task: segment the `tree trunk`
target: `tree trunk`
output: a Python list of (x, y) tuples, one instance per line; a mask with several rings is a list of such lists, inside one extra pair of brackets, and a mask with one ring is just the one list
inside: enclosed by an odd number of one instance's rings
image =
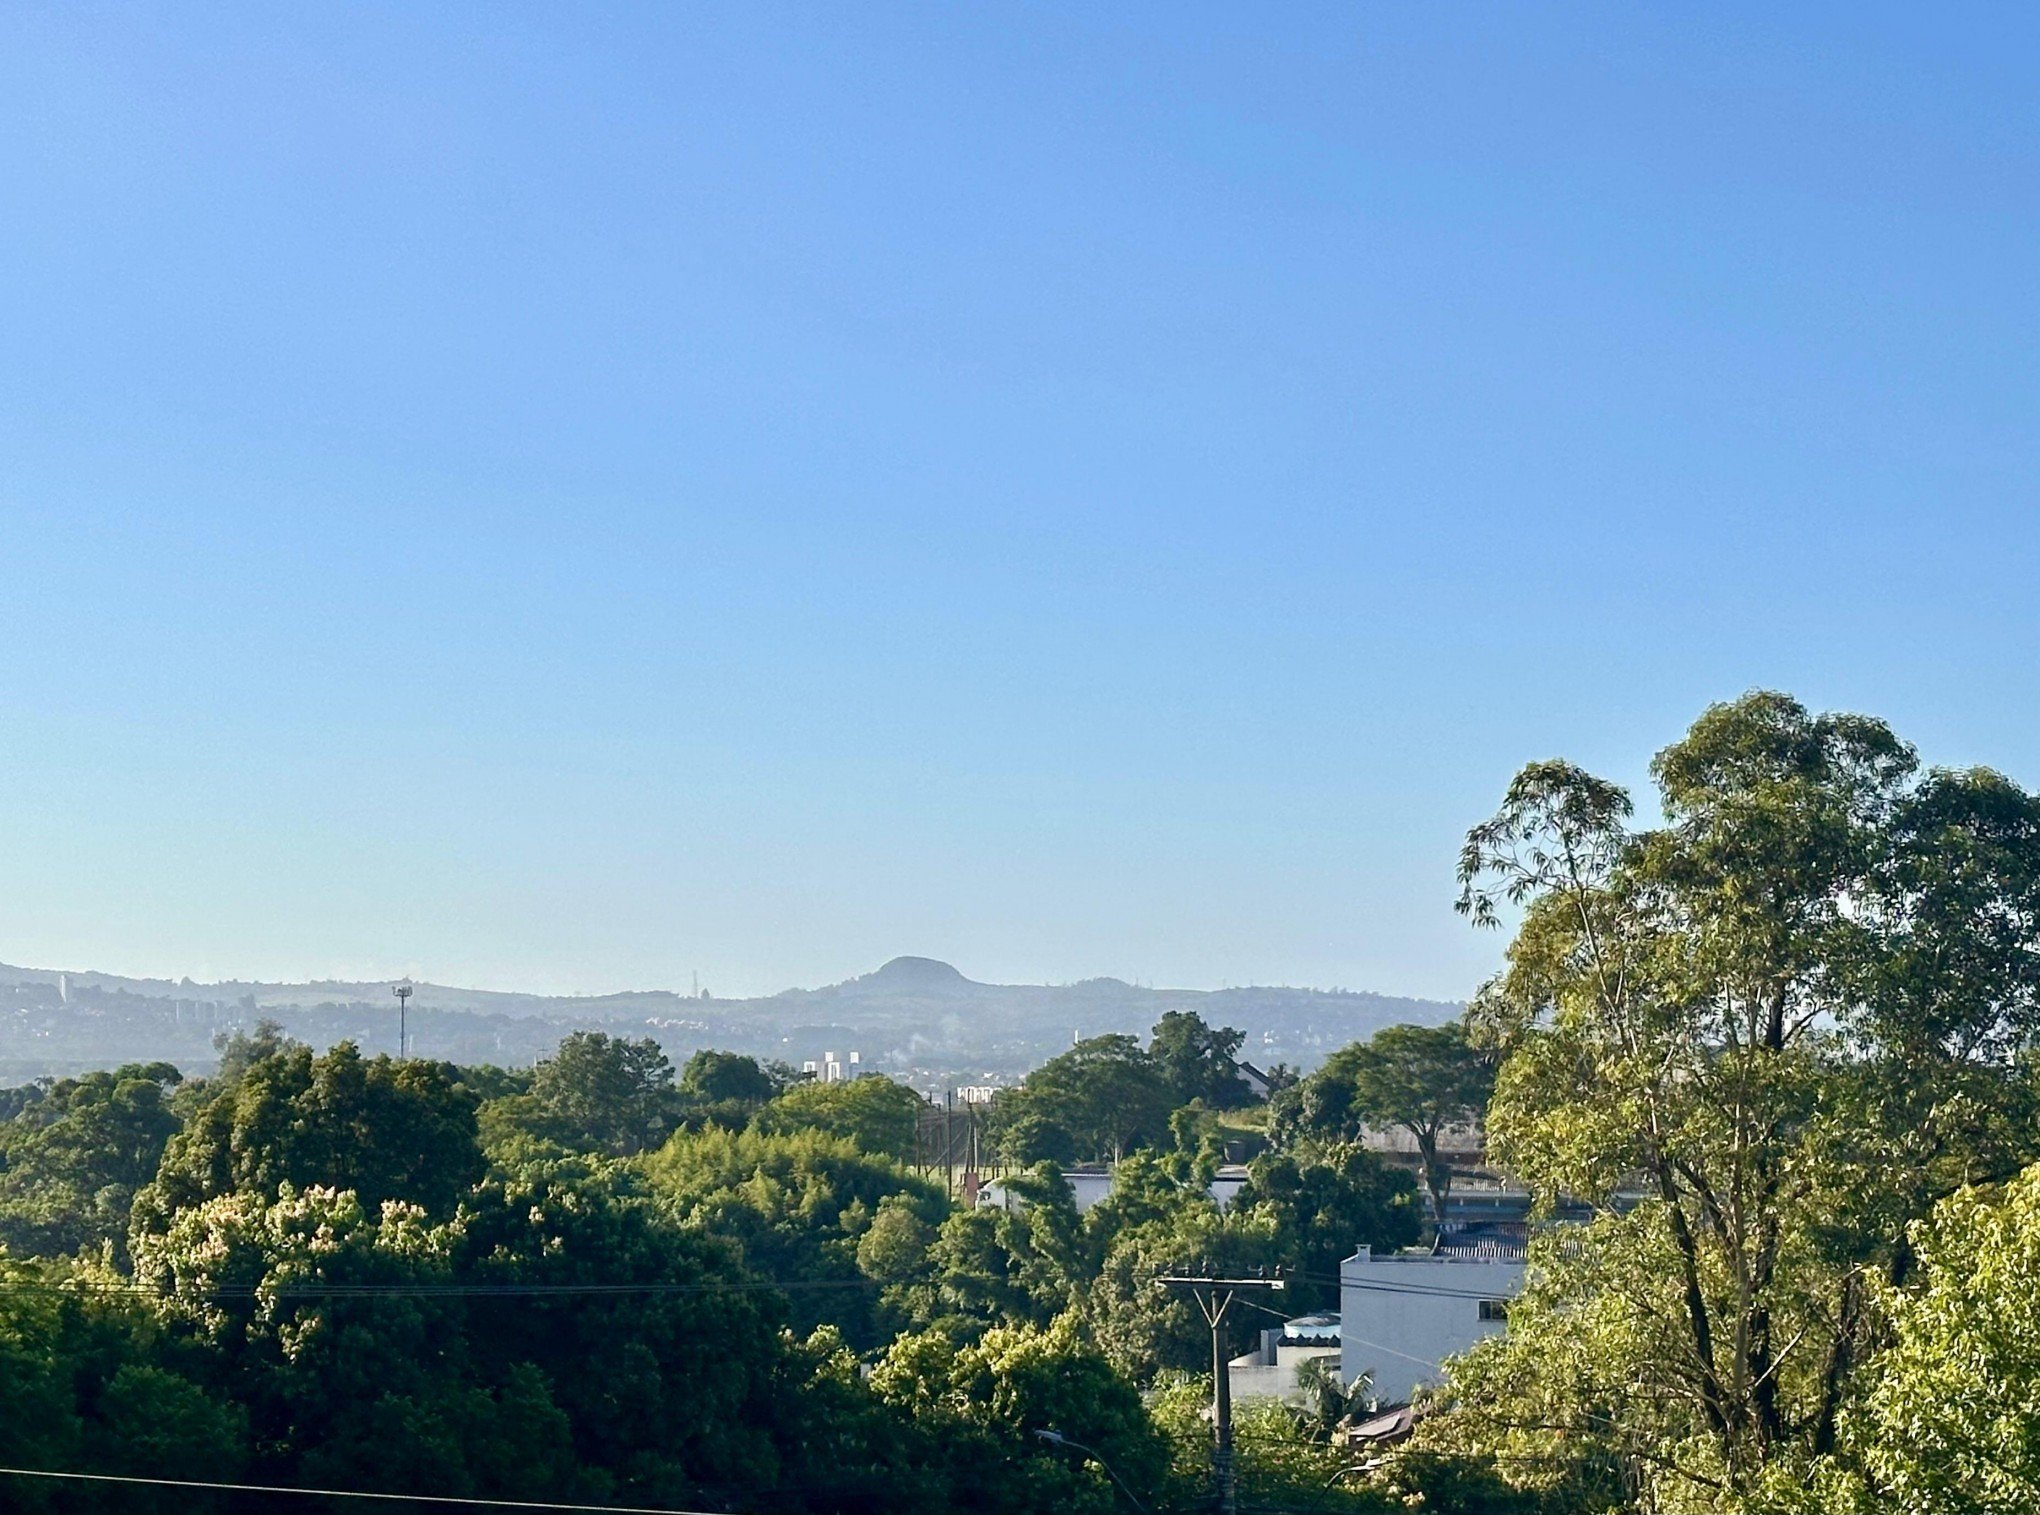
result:
[(1417, 1142), (1423, 1167), (1423, 1181), (1431, 1203), (1431, 1250), (1435, 1255), (1442, 1247), (1446, 1217), (1446, 1207), (1452, 1180), (1450, 1169), (1438, 1159), (1438, 1131), (1411, 1128)]

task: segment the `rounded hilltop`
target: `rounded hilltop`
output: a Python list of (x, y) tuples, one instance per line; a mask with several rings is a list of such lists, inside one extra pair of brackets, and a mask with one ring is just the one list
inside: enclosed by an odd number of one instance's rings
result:
[(954, 966), (940, 960), (917, 956), (899, 956), (890, 960), (874, 971), (852, 981), (858, 988), (898, 993), (933, 994), (952, 993), (977, 987)]

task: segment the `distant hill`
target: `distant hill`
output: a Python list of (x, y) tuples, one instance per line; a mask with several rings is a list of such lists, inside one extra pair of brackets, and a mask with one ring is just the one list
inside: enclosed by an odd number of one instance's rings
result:
[[(677, 1062), (702, 1046), (718, 1046), (793, 1062), (858, 1052), (863, 1066), (896, 1074), (927, 1088), (1016, 1077), (1082, 1036), (1121, 1032), (1144, 1036), (1165, 1010), (1189, 1010), (1245, 1033), (1248, 1059), (1308, 1068), (1336, 1047), (1399, 1020), (1435, 1024), (1459, 1013), (1459, 1005), (1357, 992), (1268, 986), (1209, 990), (1155, 989), (1105, 977), (1061, 985), (998, 985), (973, 981), (948, 962), (909, 955), (842, 983), (738, 1001), (652, 990), (596, 996), (550, 996), (416, 983), (409, 1014), (412, 1050), (417, 1056), (526, 1065), (578, 1027), (657, 1037)], [(214, 1061), (213, 1037), (270, 1017), (315, 1046), (351, 1037), (368, 1050), (395, 1050), (396, 1008), (387, 982), (203, 983), (0, 965), (0, 1083), (139, 1060), (164, 1060), (198, 1072)]]

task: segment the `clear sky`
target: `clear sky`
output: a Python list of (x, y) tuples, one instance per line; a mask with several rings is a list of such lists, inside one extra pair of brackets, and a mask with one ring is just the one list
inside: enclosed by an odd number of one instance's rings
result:
[(1561, 753), (1628, 780), (1709, 701), (1761, 685), (1888, 717), (1934, 761), (1991, 763), (2040, 784), (2036, 648), (2040, 135), (2034, 11), (2014, 5), (766, 5), (10, 5), (0, 31), (0, 960), (194, 976), (396, 975), (569, 992), (704, 983), (727, 994), (826, 981), (920, 952), (987, 979), (1314, 983), (1458, 997), (1499, 953), (1450, 911), (1455, 845), (1523, 761)]

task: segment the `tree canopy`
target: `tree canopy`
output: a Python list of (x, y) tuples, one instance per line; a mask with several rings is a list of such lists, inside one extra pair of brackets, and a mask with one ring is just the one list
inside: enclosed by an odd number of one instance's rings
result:
[(1200, 1100), (1211, 1109), (1237, 1109), (1250, 1103), (1253, 1097), (1239, 1074), (1238, 1054), (1244, 1040), (1243, 1033), (1230, 1027), (1212, 1028), (1196, 1012), (1172, 1010), (1165, 1012), (1154, 1027), (1148, 1051), (1160, 1077), (1179, 1106)]
[(2034, 1300), (2040, 1297), (2040, 1166), (2035, 1166), (1999, 1191), (1967, 1188), (1937, 1206), (1930, 1225), (1920, 1228), (1917, 1287), (1882, 1290), (1880, 1304), (1889, 1314), (1892, 1340), (1867, 1367), (1868, 1393), (1847, 1431), (1862, 1473), (1832, 1477), (1826, 1502), (1837, 1513), (1899, 1508), (1921, 1515), (2020, 1515), (2040, 1508), (2040, 1327), (2036, 1327)]
[(1494, 1083), (1494, 1062), (1469, 1041), (1463, 1023), (1455, 1021), (1442, 1026), (1394, 1025), (1332, 1054), (1321, 1068), (1281, 1098), (1288, 1132), (1328, 1140), (1358, 1141), (1369, 1128), (1407, 1131), (1417, 1146), (1434, 1221), (1442, 1223), (1451, 1186), (1452, 1168), (1441, 1156), (1440, 1139), (1448, 1130), (1477, 1122), (1483, 1114)]
[(673, 1069), (663, 1050), (652, 1038), (626, 1039), (598, 1031), (576, 1031), (563, 1039), (553, 1055), (538, 1064), (531, 1081), (530, 1094), (539, 1114), (556, 1130), (611, 1154), (628, 1155), (658, 1144), (675, 1122)]
[(868, 1076), (847, 1081), (798, 1083), (758, 1110), (751, 1124), (764, 1134), (789, 1134), (800, 1131), (816, 1131), (852, 1142), (865, 1152), (904, 1160), (914, 1156), (918, 1116), (926, 1105), (919, 1094), (884, 1076)]
[(170, 1064), (133, 1065), (58, 1081), (22, 1103), (15, 1117), (0, 1123), (0, 1247), (24, 1255), (60, 1255), (105, 1243), (123, 1246), (134, 1195), (153, 1179), (166, 1144), (179, 1127), (169, 1097), (182, 1078)]
[(999, 1092), (992, 1109), (992, 1134), (1010, 1158), (1021, 1163), (1115, 1159), (1140, 1148), (1161, 1145), (1168, 1139), (1172, 1099), (1170, 1087), (1151, 1054), (1129, 1035), (1113, 1034), (1087, 1039), (1033, 1071), (1019, 1087)]
[(1602, 1217), (1543, 1262), (1505, 1337), (1483, 1344), (1453, 1381), (1454, 1413), (1435, 1434), (1503, 1448), (1520, 1468), (1601, 1465), (1660, 1507), (1746, 1508), (1803, 1483), (1811, 1467), (1836, 1453), (1841, 1415), (1880, 1336), (1872, 1286), (1903, 1283), (1914, 1265), (1910, 1226), (1962, 1182), (2008, 1175), (2033, 1146), (2027, 1078), (2015, 1055), (2033, 1039), (2040, 984), (2040, 804), (1995, 773), (1928, 771), (1881, 721), (1812, 713), (1788, 697), (1760, 692), (1709, 710), (1652, 764), (1663, 825), (1633, 830), (1625, 792), (1563, 761), (1532, 764), (1512, 783), (1499, 813), (1467, 837), (1461, 908), (1482, 923), (1520, 914), (1503, 973), (1475, 1002), (1476, 1027), (1506, 1057), (1488, 1113), (1490, 1158), (1544, 1192), (1598, 1203)]
[(232, 1077), (207, 1082), (181, 1129), (167, 1141), (154, 1181), (139, 1192), (134, 1208), (134, 1225), (153, 1232), (167, 1228), (176, 1212), (231, 1193), (274, 1199), (286, 1185), (301, 1190), (321, 1185), (348, 1190), (372, 1206), (388, 1200), (417, 1204), (432, 1216), (448, 1214), (484, 1170), (475, 1118), (476, 1102), (448, 1066), (415, 1060), (364, 1059), (351, 1043), (342, 1042), (321, 1055), (292, 1044), (258, 1058)]
[[(529, 1072), (364, 1057), (348, 1043), (317, 1053), (264, 1024), (222, 1040), (219, 1072), (184, 1085), (168, 1067), (124, 1069), (10, 1093), (0, 1108), (0, 1217), (12, 1249), (82, 1258), (0, 1265), (23, 1289), (0, 1289), (0, 1452), (27, 1464), (459, 1496), (848, 1513), (896, 1508), (1107, 1509), (1126, 1498), (1095, 1452), (1158, 1510), (1191, 1498), (1179, 1447), (1141, 1398), (1160, 1375), (1208, 1365), (1204, 1326), (1153, 1274), (1188, 1258), (1325, 1268), (1349, 1229), (1382, 1246), (1409, 1235), (1408, 1178), (1368, 1159), (1302, 1147), (1257, 1169), (1235, 1215), (1223, 1217), (1207, 1192), (1217, 1114), (1208, 1101), (1238, 1039), (1177, 1020), (1156, 1041), (1197, 1051), (1195, 1092), (1130, 1036), (1073, 1048), (1029, 1093), (1067, 1151), (1125, 1155), (1112, 1197), (1083, 1216), (1055, 1161), (1005, 1175), (1007, 1206), (974, 1208), (906, 1167), (923, 1101), (884, 1077), (816, 1085), (736, 1054), (696, 1054), (676, 1081), (657, 1045), (587, 1032)], [(1283, 1467), (1329, 1475), (1330, 1441), (1274, 1437)], [(62, 1508), (129, 1510), (156, 1496), (81, 1492)], [(1094, 1451), (1042, 1440), (1051, 1429)]]

